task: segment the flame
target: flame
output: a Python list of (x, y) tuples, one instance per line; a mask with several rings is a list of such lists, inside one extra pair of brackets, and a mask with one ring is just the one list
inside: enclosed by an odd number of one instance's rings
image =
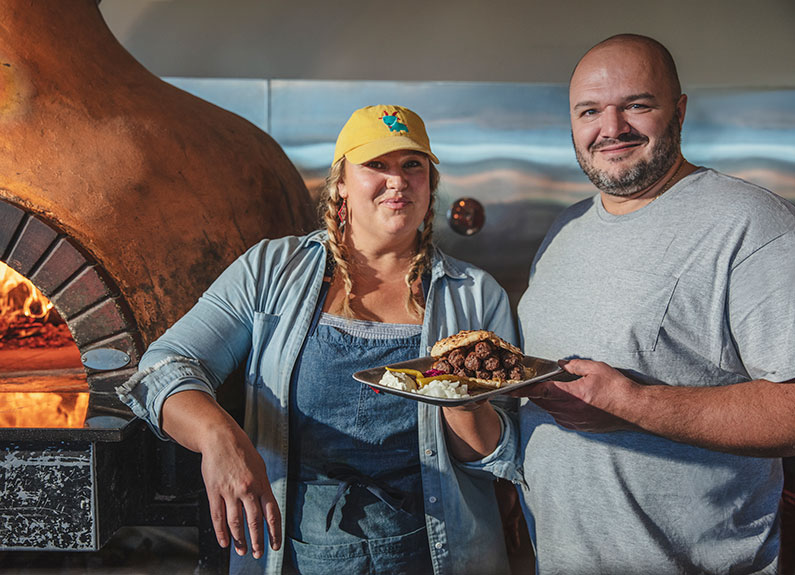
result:
[(32, 282), (2, 262), (0, 262), (0, 348), (51, 348), (75, 345), (68, 327), (52, 304)]
[(84, 428), (89, 401), (86, 378), (81, 366), (79, 352), (65, 325), (52, 304), (33, 283), (4, 263), (0, 261), (0, 428)]
[(27, 318), (38, 318), (45, 322), (53, 305), (36, 287), (33, 283), (4, 263), (0, 261), (0, 314), (6, 317), (9, 323), (20, 317)]
[(7, 392), (0, 394), (0, 428), (80, 428), (84, 427), (89, 401), (89, 392), (67, 393), (39, 392)]

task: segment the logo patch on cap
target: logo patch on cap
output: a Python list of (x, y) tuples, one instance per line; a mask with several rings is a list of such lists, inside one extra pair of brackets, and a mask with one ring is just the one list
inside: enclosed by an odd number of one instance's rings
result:
[(380, 117), (385, 124), (389, 127), (390, 132), (409, 132), (407, 126), (399, 121), (398, 113), (396, 112), (390, 115), (385, 110)]

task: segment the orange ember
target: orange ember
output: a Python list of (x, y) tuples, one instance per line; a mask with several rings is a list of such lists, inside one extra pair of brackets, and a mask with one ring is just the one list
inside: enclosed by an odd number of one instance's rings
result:
[(39, 318), (46, 318), (52, 306), (48, 299), (27, 279), (4, 263), (0, 262), (0, 313), (11, 316), (20, 316)]

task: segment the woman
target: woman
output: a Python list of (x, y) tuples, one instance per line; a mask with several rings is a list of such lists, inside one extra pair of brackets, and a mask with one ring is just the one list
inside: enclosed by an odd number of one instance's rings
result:
[[(232, 538), (237, 554), (231, 557), (232, 573), (390, 573), (479, 574), (508, 572), (501, 526), (490, 475), (454, 468), (446, 450), (442, 412), (434, 406), (376, 392), (350, 378), (354, 371), (423, 356), (435, 341), (463, 329), (489, 329), (512, 341), (514, 334), (507, 296), (489, 274), (442, 254), (432, 243), (433, 203), (439, 177), (422, 120), (406, 107), (371, 106), (356, 111), (341, 130), (321, 206), (326, 229), (304, 236), (261, 241), (229, 267), (189, 312), (148, 349), (141, 362), (140, 372), (119, 390), (123, 400), (163, 438), (170, 438), (202, 455), (202, 471), (218, 541), (224, 548)], [(246, 363), (245, 433), (215, 401), (212, 393), (238, 365)], [(454, 412), (449, 417), (478, 418), (481, 409)], [(271, 547), (263, 546), (263, 516)], [(487, 455), (472, 450), (470, 460)]]

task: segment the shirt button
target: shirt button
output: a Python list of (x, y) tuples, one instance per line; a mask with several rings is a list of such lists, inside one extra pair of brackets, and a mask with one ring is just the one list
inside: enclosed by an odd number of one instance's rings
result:
[(437, 498), (435, 496), (432, 496), (428, 498), (430, 503), (435, 503), (437, 502)]
[(434, 455), (434, 451), (431, 449), (426, 449), (425, 451), (425, 455), (430, 456)]
[(440, 542), (438, 542), (433, 546), (437, 549), (441, 549), (443, 546), (444, 545)]

